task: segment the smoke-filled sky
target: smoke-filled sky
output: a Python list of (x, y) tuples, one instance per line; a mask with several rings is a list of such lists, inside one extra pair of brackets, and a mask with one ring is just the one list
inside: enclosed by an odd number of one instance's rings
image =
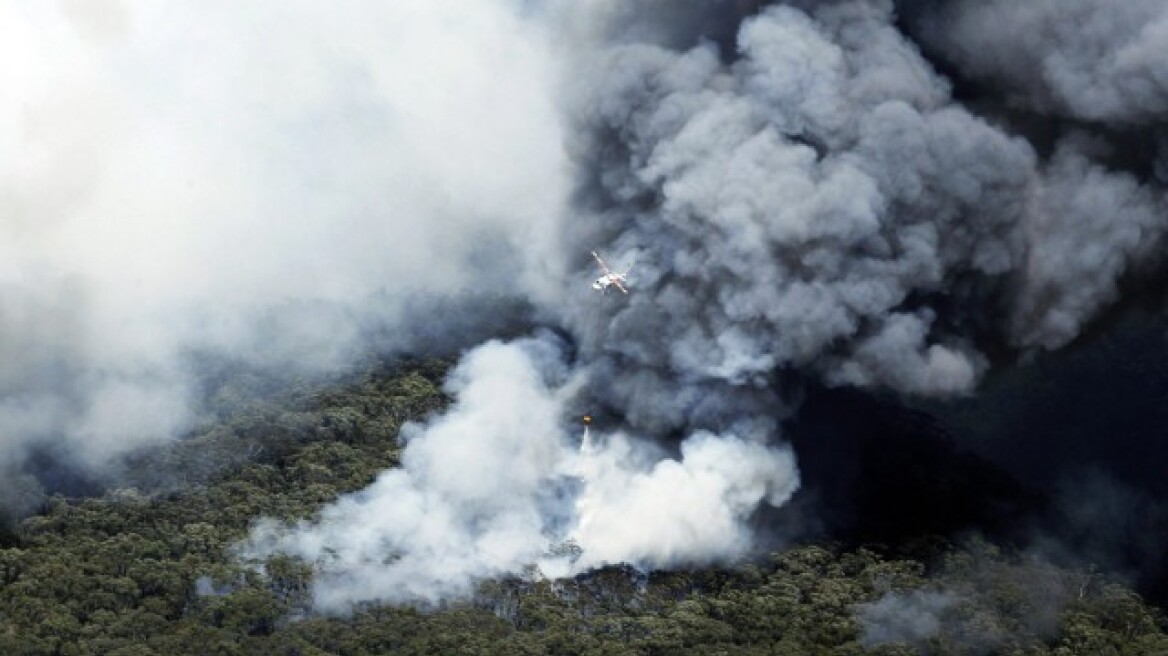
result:
[(0, 42), (4, 43), (0, 199), (3, 237), (0, 400), (0, 460), (18, 460), (24, 447), (41, 440), (63, 443), (95, 466), (140, 441), (167, 437), (183, 427), (190, 391), (189, 354), (204, 350), (245, 361), (318, 370), (343, 364), (363, 326), (393, 321), (403, 294), (451, 294), (526, 284), (525, 245), (561, 207), (567, 182), (545, 36), (519, 16), (491, 4), (341, 2), (324, 12), (310, 3), (120, 3), (63, 2), (0, 4)]
[[(1161, 274), (1168, 166), (1168, 7), (1153, 1), (1000, 2), (852, 0), (766, 3), (723, 0), (538, 2), (514, 0), (305, 3), (89, 3), (0, 3), (3, 56), (0, 307), (0, 465), (18, 469), (33, 448), (73, 454), (77, 466), (99, 469), (140, 444), (176, 437), (192, 421), (195, 361), (208, 355), (289, 371), (341, 371), (373, 333), (392, 336), (420, 323), (437, 335), (473, 333), (485, 296), (510, 297), (536, 309), (531, 338), (472, 345), (450, 379), (453, 408), (406, 430), (403, 466), (295, 528), (262, 523), (245, 551), (254, 556), (281, 550), (321, 562), (317, 601), (329, 610), (367, 599), (413, 600), (465, 593), (474, 580), (539, 562), (551, 573), (615, 562), (661, 566), (734, 557), (752, 544), (746, 521), (760, 504), (784, 504), (800, 485), (780, 424), (798, 409), (787, 373), (921, 398), (972, 394), (991, 366), (1009, 367), (1030, 351), (1065, 347), (1129, 290)], [(630, 295), (592, 292), (591, 249), (632, 270)], [(570, 417), (585, 408), (606, 414), (612, 427), (583, 438)], [(468, 299), (466, 312), (426, 313), (416, 298)]]

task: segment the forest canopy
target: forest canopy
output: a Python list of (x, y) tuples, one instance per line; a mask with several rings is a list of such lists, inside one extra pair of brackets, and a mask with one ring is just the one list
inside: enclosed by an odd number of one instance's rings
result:
[(40, 512), (14, 525), (0, 554), (0, 653), (13, 655), (328, 654), (788, 654), (1147, 654), (1168, 652), (1163, 616), (1133, 592), (1094, 570), (1064, 570), (978, 540), (955, 546), (940, 540), (911, 553), (869, 545), (802, 545), (718, 567), (646, 572), (627, 566), (602, 568), (570, 579), (552, 580), (533, 567), (519, 576), (481, 581), (472, 597), (428, 606), (361, 605), (345, 616), (324, 616), (310, 611), (314, 564), (279, 555), (257, 564), (240, 561), (235, 547), (260, 515), (288, 521), (310, 517), (338, 495), (364, 487), (382, 469), (395, 465), (402, 422), (423, 417), (448, 403), (440, 387), (446, 363), (427, 361), (377, 366), (364, 375), (323, 387), (308, 385), (271, 394), (246, 375), (224, 379), (215, 391), (225, 411), (180, 443), (137, 454), (135, 483), (89, 498), (50, 497)]

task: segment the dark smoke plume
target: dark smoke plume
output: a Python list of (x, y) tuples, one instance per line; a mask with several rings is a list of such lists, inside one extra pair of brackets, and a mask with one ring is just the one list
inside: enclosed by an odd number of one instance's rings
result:
[[(633, 294), (592, 297), (583, 272), (542, 304), (575, 341), (569, 366), (575, 384), (530, 377), (528, 384), (577, 408), (602, 408), (623, 428), (609, 436), (585, 436), (579, 451), (550, 425), (538, 432), (557, 456), (536, 462), (501, 446), (538, 473), (532, 493), (575, 479), (580, 487), (561, 505), (515, 532), (505, 513), (475, 518), (470, 543), (509, 536), (493, 563), (471, 561), (452, 576), (459, 591), (473, 579), (536, 560), (552, 574), (620, 560), (658, 566), (740, 554), (750, 543), (742, 522), (759, 503), (783, 504), (798, 483), (778, 423), (794, 409), (782, 379), (785, 371), (810, 373), (833, 385), (851, 385), (923, 396), (970, 393), (990, 363), (983, 344), (1051, 348), (1070, 342), (1116, 296), (1122, 279), (1154, 255), (1164, 229), (1164, 190), (1107, 164), (1106, 144), (1085, 133), (1063, 135), (1050, 158), (995, 121), (980, 117), (954, 100), (950, 84), (897, 28), (891, 2), (835, 2), (804, 7), (692, 2), (644, 7), (596, 1), (561, 9), (568, 40), (561, 47), (567, 143), (578, 177), (572, 208), (556, 226), (562, 255), (584, 272), (592, 267), (588, 251), (598, 248), (615, 266), (633, 265)], [(326, 548), (342, 554), (341, 573), (376, 562), (377, 553), (354, 548), (349, 531), (393, 499), (370, 490), (354, 504), (346, 500), (320, 522), (290, 531), (268, 524), (251, 543), (253, 556), (279, 549), (314, 559)], [(442, 587), (401, 584), (418, 569), (395, 564), (383, 573), (395, 584), (354, 594), (325, 580), (317, 594), (326, 607), (369, 596), (397, 599), (426, 597)], [(415, 490), (441, 495), (430, 507), (467, 508), (466, 492), (447, 489), (431, 468), (413, 469), (386, 478), (410, 477)], [(435, 551), (428, 539), (387, 526), (382, 536), (403, 559)], [(469, 410), (463, 399), (452, 414), (411, 435), (407, 451), (448, 439), (447, 422)], [(487, 404), (465, 430), (494, 444), (506, 444), (492, 434), (500, 404)], [(531, 552), (532, 546), (567, 539), (581, 548), (576, 561)], [(477, 494), (497, 494), (500, 471), (477, 469), (449, 480), (479, 480)], [(693, 488), (703, 492), (682, 502), (675, 496)]]
[[(602, 47), (586, 63), (586, 84), (576, 84), (574, 151), (588, 176), (581, 194), (591, 220), (568, 225), (569, 244), (608, 243), (612, 253), (637, 259), (638, 295), (611, 316), (583, 307), (575, 322), (586, 351), (606, 369), (604, 399), (653, 398), (632, 408), (633, 419), (651, 430), (741, 418), (753, 395), (759, 407), (775, 407), (767, 377), (782, 367), (814, 369), (832, 383), (884, 387), (915, 394), (950, 394), (970, 390), (986, 367), (974, 325), (1017, 347), (1057, 347), (1071, 340), (1114, 296), (1123, 274), (1155, 253), (1165, 226), (1164, 191), (1097, 163), (1089, 137), (1066, 138), (1049, 161), (1042, 161), (1028, 143), (972, 114), (951, 100), (948, 85), (893, 26), (891, 3), (828, 3), (810, 14), (788, 7), (773, 7), (742, 23), (736, 60), (723, 65), (713, 45), (700, 45), (681, 53), (646, 43)], [(961, 315), (982, 313), (975, 323)]]
[(1168, 111), (1168, 6), (1156, 0), (1038, 0), (1020, 3), (1006, 0), (954, 0), (937, 2), (911, 1), (903, 3), (923, 42), (971, 79), (986, 84), (1009, 103), (1042, 113), (1100, 123), (1127, 126), (1164, 122)]

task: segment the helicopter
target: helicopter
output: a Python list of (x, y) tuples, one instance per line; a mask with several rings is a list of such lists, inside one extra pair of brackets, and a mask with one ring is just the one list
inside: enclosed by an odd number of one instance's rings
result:
[(631, 265), (623, 272), (615, 272), (611, 270), (600, 256), (595, 251), (591, 251), (592, 255), (601, 269), (603, 274), (592, 283), (592, 288), (605, 294), (610, 286), (614, 286), (625, 294), (629, 293), (627, 288), (628, 282), (627, 276), (632, 269)]

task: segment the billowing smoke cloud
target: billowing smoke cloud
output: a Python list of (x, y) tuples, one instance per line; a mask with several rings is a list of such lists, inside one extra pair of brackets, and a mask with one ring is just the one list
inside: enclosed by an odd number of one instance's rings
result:
[(568, 474), (567, 444), (559, 424), (561, 397), (573, 387), (557, 354), (546, 344), (532, 340), (510, 345), (491, 342), (471, 351), (452, 374), (446, 388), (458, 398), (453, 408), (427, 425), (410, 424), (403, 429), (402, 468), (384, 472), (372, 486), (329, 507), (315, 524), (303, 524), (288, 534), (272, 523), (259, 525), (253, 535), (253, 553), (278, 549), (303, 556), (323, 568), (315, 583), (315, 600), (321, 608), (344, 608), (344, 601), (367, 599), (428, 600), (468, 593), (474, 579), (510, 572), (538, 560), (549, 545), (552, 528), (543, 507), (551, 503)]
[[(581, 271), (591, 269), (589, 250), (599, 249), (614, 266), (632, 265), (632, 294), (592, 295), (584, 275), (543, 298), (546, 315), (572, 338), (574, 361), (550, 366), (528, 343), (487, 346), (469, 356), (454, 377), (455, 408), (410, 433), (402, 470), (387, 473), (372, 487), (325, 510), (320, 520), (288, 529), (265, 523), (244, 550), (252, 557), (283, 550), (323, 564), (317, 602), (330, 610), (364, 599), (415, 600), (468, 592), (476, 579), (536, 563), (552, 574), (618, 561), (657, 566), (733, 557), (750, 548), (746, 519), (761, 504), (783, 504), (798, 487), (798, 474), (778, 427), (794, 406), (778, 381), (785, 369), (815, 374), (829, 383), (941, 396), (970, 392), (990, 363), (981, 343), (1053, 348), (1071, 341), (1115, 296), (1123, 278), (1149, 265), (1165, 228), (1164, 189), (1107, 165), (1105, 146), (1087, 135), (1066, 136), (1046, 159), (1030, 143), (954, 102), (949, 84), (895, 26), (892, 2), (839, 2), (719, 15), (710, 41), (700, 32), (710, 4), (678, 3), (664, 16), (599, 1), (559, 7), (560, 57), (568, 149), (578, 175), (572, 210), (549, 222), (565, 260)], [(620, 428), (578, 443), (556, 423), (582, 405), (611, 415)], [(485, 389), (532, 407), (530, 420), (520, 425)], [(727, 15), (740, 20), (732, 50), (723, 37)]]
[[(468, 593), (475, 580), (538, 563), (551, 574), (619, 561), (659, 566), (734, 557), (750, 547), (747, 519), (760, 504), (784, 504), (799, 482), (779, 426), (796, 406), (781, 381), (790, 370), (827, 381), (928, 397), (970, 393), (1001, 348), (1054, 348), (1072, 341), (1117, 295), (1122, 284), (1156, 267), (1166, 222), (1163, 174), (1115, 169), (1105, 136), (1059, 133), (1051, 151), (1035, 147), (1001, 117), (984, 118), (955, 100), (950, 84), (897, 27), (892, 1), (761, 2), (531, 3), (515, 1), (384, 3), (345, 0), (322, 14), (305, 3), (120, 4), (97, 13), (83, 3), (0, 4), (0, 33), (8, 91), (0, 105), (1, 292), (0, 460), (19, 464), (25, 450), (51, 445), (95, 467), (142, 442), (176, 434), (191, 420), (192, 359), (205, 352), (258, 365), (318, 371), (343, 366), (355, 351), (420, 337), (474, 336), (484, 293), (507, 295), (568, 336), (487, 344), (467, 355), (450, 383), (455, 406), (407, 432), (403, 466), (295, 528), (261, 523), (245, 550), (252, 557), (283, 550), (321, 564), (316, 601), (330, 610), (364, 599), (425, 600)], [(1159, 13), (1147, 2), (1103, 17), (1111, 3), (1071, 3), (1092, 21), (1074, 22), (1040, 2), (1029, 25), (1053, 25), (1050, 38), (1016, 46), (1020, 74), (980, 64), (982, 55), (951, 55), (978, 77), (1034, 108), (1117, 125), (1145, 123), (1160, 115)], [(591, 250), (633, 270), (630, 296), (590, 292)], [(581, 407), (609, 417), (612, 429), (580, 441), (562, 423)], [(950, 2), (935, 10), (962, 25), (984, 19), (972, 3)], [(1082, 25), (1099, 24), (1090, 49), (1070, 55)], [(1125, 103), (1103, 104), (1100, 84), (1114, 86)], [(431, 296), (448, 311), (413, 317)], [(1119, 40), (1138, 24), (1141, 36), (1129, 51)], [(1015, 11), (989, 2), (986, 17)], [(911, 24), (932, 25), (924, 8)], [(1107, 79), (1086, 90), (1075, 80)], [(993, 38), (1027, 38), (1001, 29)]]
[(1108, 171), (1090, 159), (1092, 144), (1078, 134), (1061, 142), (1047, 166), (1047, 182), (1040, 190), (1034, 213), (1023, 227), (1030, 246), (1020, 276), (1011, 331), (1019, 344), (1035, 344), (1050, 348), (1061, 347), (1079, 334), (1087, 320), (1118, 295), (1117, 283), (1130, 267), (1145, 267), (1163, 246), (1163, 237), (1168, 217), (1168, 205), (1164, 190), (1141, 185), (1134, 175)]
[[(932, 4), (918, 17), (921, 35), (926, 44), (954, 63), (967, 76), (1000, 89), (1010, 102), (1033, 110), (1085, 120), (1119, 124), (1162, 123), (1168, 113), (1168, 6), (1156, 0), (1041, 0), (1021, 3), (1004, 0), (957, 0)], [(909, 1), (906, 5), (927, 4)]]
[[(164, 7), (142, 2), (0, 3), (1, 71), (0, 144), (0, 464), (18, 467), (28, 449), (52, 450), (96, 469), (138, 444), (172, 437), (191, 421), (194, 359), (200, 353), (257, 365), (314, 372), (342, 367), (373, 331), (393, 339), (419, 296), (460, 295), (474, 289), (524, 297), (545, 278), (540, 226), (561, 207), (566, 180), (556, 113), (545, 89), (552, 79), (544, 41), (506, 2), (377, 3), (352, 0), (321, 9), (302, 2), (180, 3)], [(447, 311), (429, 333), (458, 332), (468, 317)]]
[[(586, 127), (574, 148), (596, 174), (587, 190), (596, 210), (574, 239), (611, 242), (614, 253), (637, 253), (639, 296), (610, 320), (592, 313), (579, 319), (586, 344), (614, 363), (610, 402), (645, 395), (645, 376), (662, 399), (642, 421), (651, 426), (707, 420), (711, 404), (686, 390), (720, 384), (737, 390), (785, 365), (816, 369), (831, 382), (886, 387), (917, 394), (946, 394), (970, 390), (985, 367), (974, 329), (946, 307), (955, 305), (993, 325), (990, 331), (1018, 346), (1059, 346), (1070, 340), (1115, 294), (1119, 278), (1158, 247), (1165, 226), (1164, 193), (1092, 160), (1091, 150), (1068, 138), (1047, 163), (1028, 145), (952, 102), (947, 84), (893, 26), (891, 3), (828, 3), (810, 14), (785, 6), (769, 9), (742, 24), (736, 59), (729, 65), (711, 44), (678, 53), (653, 45), (620, 45), (598, 53), (577, 107), (577, 120)], [(742, 394), (720, 394), (740, 407)], [(1004, 308), (1007, 322), (989, 315)], [(630, 366), (648, 370), (628, 375)]]
[(789, 500), (800, 484), (792, 452), (785, 446), (767, 446), (764, 434), (747, 440), (737, 436), (698, 432), (681, 442), (679, 459), (666, 458), (646, 462), (636, 443), (618, 434), (599, 447), (586, 440), (582, 446), (577, 473), (584, 486), (577, 501), (578, 525), (569, 536), (582, 551), (577, 568), (622, 562), (661, 566), (679, 563), (698, 563), (738, 556), (749, 551), (753, 537), (743, 523), (763, 501), (776, 507)]
[(799, 483), (790, 450), (740, 438), (699, 433), (682, 442), (680, 458), (669, 458), (621, 435), (596, 445), (586, 436), (582, 449), (562, 424), (565, 404), (585, 380), (564, 362), (563, 344), (549, 334), (512, 343), (488, 342), (467, 354), (450, 377), (446, 390), (457, 398), (450, 411), (424, 424), (409, 424), (403, 430), (402, 468), (384, 472), (373, 485), (326, 508), (318, 520), (287, 528), (267, 520), (257, 525), (241, 554), (252, 559), (277, 551), (298, 555), (320, 567), (313, 589), (317, 609), (344, 612), (354, 600), (427, 602), (470, 593), (476, 580), (518, 571), (536, 562), (547, 575), (562, 575), (607, 563), (632, 562), (650, 567), (739, 556), (751, 546), (743, 522), (760, 502), (783, 503)]

